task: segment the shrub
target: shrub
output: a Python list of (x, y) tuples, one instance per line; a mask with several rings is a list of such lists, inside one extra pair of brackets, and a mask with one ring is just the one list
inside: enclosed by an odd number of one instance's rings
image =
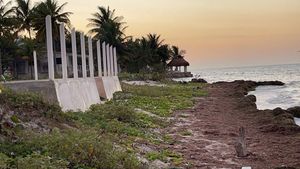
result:
[(66, 169), (68, 168), (69, 162), (68, 162), (64, 160), (54, 159), (50, 157), (45, 155), (41, 155), (40, 153), (34, 152), (34, 153), (21, 158), (16, 159), (16, 168), (21, 169)]
[(11, 161), (12, 161), (12, 159), (5, 155), (6, 154), (0, 153), (0, 169), (8, 169)]
[(47, 152), (55, 157), (68, 160), (74, 168), (78, 168), (82, 166), (101, 169), (117, 169), (122, 168), (127, 169), (134, 168), (138, 168), (139, 164), (137, 160), (132, 155), (125, 152), (120, 148), (115, 147), (113, 143), (105, 138), (100, 138), (98, 132), (89, 130), (82, 133), (75, 131), (71, 131), (64, 133), (55, 132), (50, 135), (46, 136), (39, 137), (33, 140), (36, 144), (42, 147), (42, 152)]

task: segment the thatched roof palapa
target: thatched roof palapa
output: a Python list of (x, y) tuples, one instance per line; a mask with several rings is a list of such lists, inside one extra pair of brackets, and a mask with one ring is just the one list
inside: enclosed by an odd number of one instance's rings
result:
[(190, 66), (189, 62), (186, 61), (182, 56), (178, 56), (178, 57), (172, 59), (167, 65), (170, 66)]

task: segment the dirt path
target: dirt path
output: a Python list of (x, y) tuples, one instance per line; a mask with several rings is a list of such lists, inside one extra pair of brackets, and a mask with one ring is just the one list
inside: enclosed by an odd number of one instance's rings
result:
[[(180, 111), (175, 113), (175, 122), (172, 127), (167, 128), (167, 133), (173, 136), (176, 141), (173, 145), (169, 145), (169, 148), (184, 155), (193, 168), (202, 168), (206, 169), (223, 168), (240, 168), (243, 166), (250, 166), (254, 169), (263, 169), (274, 168), (282, 166), (291, 166), (296, 168), (300, 168), (300, 132), (296, 125), (291, 128), (276, 128), (272, 127), (274, 117), (271, 111), (260, 111), (256, 109), (256, 105), (252, 102), (245, 99), (244, 95), (245, 91), (245, 87), (239, 83), (221, 83), (219, 84), (210, 85), (207, 89), (209, 93), (208, 97), (198, 99), (197, 104), (192, 110)], [(250, 154), (247, 158), (237, 158), (234, 146), (238, 135), (238, 129), (243, 126), (246, 130), (246, 137), (247, 149)]]

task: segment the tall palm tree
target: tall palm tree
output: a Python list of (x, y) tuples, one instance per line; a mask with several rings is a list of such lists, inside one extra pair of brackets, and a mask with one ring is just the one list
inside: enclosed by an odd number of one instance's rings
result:
[(32, 13), (33, 11), (31, 7), (31, 0), (16, 0), (17, 7), (16, 5), (15, 10), (16, 16), (20, 23), (20, 26), (19, 31), (27, 31), (28, 34), (30, 39), (32, 39), (31, 35), (32, 21)]
[(147, 37), (149, 45), (150, 48), (155, 50), (157, 49), (163, 44), (164, 40), (161, 40), (161, 36), (156, 34), (148, 34)]
[(61, 4), (60, 6), (56, 0), (44, 0), (44, 1), (35, 6), (34, 9), (32, 16), (33, 16), (33, 26), (35, 31), (37, 31), (36, 37), (39, 41), (43, 41), (45, 39), (46, 31), (45, 17), (50, 14), (52, 21), (52, 25), (53, 37), (56, 41), (59, 37), (59, 24), (62, 23), (66, 24), (69, 28), (70, 26), (70, 21), (69, 16), (73, 13), (69, 12), (64, 12), (63, 9), (67, 4), (67, 3)]
[(0, 75), (2, 75), (3, 66), (2, 64), (2, 60), (3, 54), (2, 54), (5, 48), (7, 40), (5, 40), (5, 36), (3, 35), (10, 35), (10, 29), (13, 25), (12, 17), (11, 14), (13, 13), (13, 9), (9, 9), (9, 5), (11, 5), (11, 2), (6, 3), (5, 4), (3, 0), (0, 0)]
[(11, 5), (11, 1), (10, 1), (6, 3), (5, 4), (3, 0), (0, 0), (0, 36), (3, 36), (4, 32), (5, 31), (9, 28), (8, 27), (12, 26), (12, 19), (11, 15), (13, 12), (13, 8), (9, 9), (9, 5)]
[(89, 22), (88, 27), (90, 27), (89, 33), (95, 36), (93, 37), (95, 38), (104, 41), (113, 45), (117, 47), (117, 50), (118, 54), (124, 54), (124, 42), (127, 38), (124, 32), (127, 27), (123, 25), (127, 24), (121, 20), (123, 20), (123, 16), (115, 16), (115, 10), (111, 10), (109, 7), (105, 8), (105, 7), (98, 6), (98, 12), (92, 14), (93, 17), (88, 19)]

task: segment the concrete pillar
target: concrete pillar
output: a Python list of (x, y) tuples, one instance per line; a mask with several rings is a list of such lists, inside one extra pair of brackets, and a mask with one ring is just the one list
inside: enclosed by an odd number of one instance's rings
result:
[(87, 77), (86, 62), (86, 55), (85, 44), (85, 40), (84, 33), (81, 33), (81, 49), (82, 65), (82, 72), (83, 78), (86, 78)]
[(111, 45), (107, 44), (106, 49), (107, 62), (108, 72), (108, 76), (111, 76), (111, 69), (110, 54), (110, 46)]
[(89, 63), (90, 77), (94, 77), (94, 67), (93, 52), (92, 43), (92, 39), (90, 36), (88, 39), (89, 56)]
[(74, 28), (73, 28), (71, 32), (72, 49), (73, 70), (73, 77), (77, 79), (78, 77), (78, 68), (77, 57), (77, 53), (76, 38), (76, 32)]
[(38, 80), (38, 73), (37, 60), (36, 52), (34, 49), (33, 54), (33, 56), (34, 60), (33, 58), (34, 62), (34, 70), (35, 80)]
[(114, 70), (115, 68), (114, 72), (115, 74), (113, 75), (118, 76), (118, 69), (117, 58), (116, 47), (113, 48), (114, 64)]
[(104, 76), (107, 76), (107, 55), (106, 48), (106, 44), (104, 41), (102, 44), (102, 52), (103, 64), (103, 68)]
[(101, 60), (102, 62), (101, 57), (100, 42), (98, 39), (97, 44), (97, 56), (98, 70), (98, 77), (102, 77), (102, 63)]
[(184, 72), (187, 72), (187, 66), (184, 66)]
[(54, 62), (53, 47), (52, 30), (51, 16), (49, 14), (46, 18), (46, 37), (47, 49), (48, 65), (48, 70), (49, 78), (50, 80), (54, 80), (55, 79), (54, 72)]
[(111, 65), (111, 69), (110, 73), (111, 71), (111, 76), (114, 76), (115, 75), (114, 70), (114, 63), (113, 50), (113, 46), (110, 46), (110, 61)]
[(68, 78), (67, 67), (67, 62), (66, 49), (65, 34), (65, 29), (64, 24), (60, 24), (60, 36), (61, 52), (62, 68), (62, 77), (63, 79), (67, 79)]

